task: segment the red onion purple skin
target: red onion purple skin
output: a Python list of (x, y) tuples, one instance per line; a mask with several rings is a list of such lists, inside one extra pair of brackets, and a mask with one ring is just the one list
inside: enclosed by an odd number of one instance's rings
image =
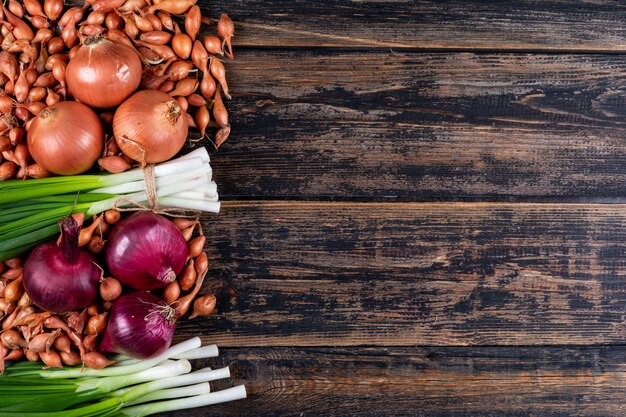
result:
[(172, 222), (161, 216), (147, 211), (140, 211), (123, 220), (116, 225), (110, 234), (106, 250), (106, 259), (109, 270), (113, 276), (125, 285), (137, 290), (151, 290), (163, 287), (173, 281), (182, 270), (186, 261), (187, 251), (187, 244), (181, 233)]
[(108, 324), (99, 347), (99, 351), (106, 352), (113, 352), (139, 359), (144, 359), (152, 357), (164, 352), (170, 346), (175, 329), (175, 310), (158, 297), (148, 292), (134, 292), (123, 295), (113, 303), (110, 313)]
[[(62, 312), (79, 309), (88, 306), (96, 299), (98, 292), (98, 285), (101, 275), (101, 271), (95, 263), (96, 259), (92, 254), (84, 250), (79, 249), (77, 241), (78, 233), (78, 226), (74, 219), (70, 217), (63, 222), (69, 221), (73, 222), (68, 227), (73, 227), (72, 236), (64, 236), (62, 244), (58, 245), (54, 242), (43, 243), (33, 249), (24, 265), (23, 278), (23, 284), (27, 294), (36, 305), (51, 312)], [(62, 225), (66, 234), (67, 232), (66, 225)]]

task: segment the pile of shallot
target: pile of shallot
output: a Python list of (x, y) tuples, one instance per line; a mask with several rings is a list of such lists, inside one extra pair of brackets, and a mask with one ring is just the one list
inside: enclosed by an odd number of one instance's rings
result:
[[(223, 61), (224, 56), (233, 58), (231, 39), (234, 34), (234, 24), (225, 13), (216, 21), (203, 16), (195, 0), (88, 0), (83, 7), (64, 7), (63, 0), (8, 0), (0, 11), (0, 30), (0, 180), (15, 178), (42, 178), (52, 174), (73, 175), (89, 171), (97, 161), (101, 170), (118, 173), (135, 166), (166, 161), (178, 153), (186, 142), (189, 128), (199, 130), (200, 138), (209, 137), (207, 129), (214, 129), (213, 142), (217, 148), (229, 137), (230, 127), (222, 96), (230, 98)], [(199, 35), (214, 27), (217, 35)]]

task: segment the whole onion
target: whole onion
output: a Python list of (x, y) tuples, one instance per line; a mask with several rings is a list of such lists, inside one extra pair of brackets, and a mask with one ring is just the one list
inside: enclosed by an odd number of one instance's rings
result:
[(111, 232), (106, 248), (106, 260), (110, 273), (125, 285), (138, 290), (150, 290), (160, 288), (174, 281), (183, 268), (187, 257), (187, 246), (186, 241), (181, 233), (172, 222), (163, 217), (152, 212), (140, 211), (119, 222)]
[(127, 156), (141, 163), (156, 163), (166, 161), (178, 153), (186, 141), (188, 129), (188, 125), (185, 113), (173, 97), (163, 92), (156, 90), (144, 90), (136, 93), (119, 106), (115, 113), (113, 121), (113, 129), (117, 144)]
[(53, 241), (40, 244), (34, 248), (25, 263), (23, 271), (23, 284), (27, 294), (34, 303), (43, 309), (54, 312), (63, 312), (86, 307), (94, 301), (98, 293), (98, 287), (101, 271), (95, 262), (95, 257), (90, 253), (79, 248), (78, 244), (79, 230), (78, 224), (73, 217), (69, 216), (61, 222), (62, 238), (59, 245)]
[(101, 153), (104, 145), (104, 131), (100, 120), (94, 111), (84, 104), (73, 101), (63, 101), (45, 109), (33, 120), (29, 128), (27, 138), (28, 147), (34, 160), (46, 170), (61, 175), (73, 175), (82, 173), (91, 168)]
[(98, 350), (105, 352), (113, 352), (126, 355), (134, 358), (143, 359), (158, 355), (166, 350), (170, 346), (175, 328), (176, 320), (175, 310), (158, 297), (148, 292), (133, 292), (122, 296), (115, 301), (111, 308), (108, 323)]
[(68, 63), (66, 71), (66, 79), (69, 90), (76, 99), (93, 107), (104, 108), (112, 107), (121, 103), (137, 89), (141, 80), (142, 70), (141, 62), (137, 54), (129, 47), (123, 44), (114, 42), (96, 34), (86, 38), (76, 53)]

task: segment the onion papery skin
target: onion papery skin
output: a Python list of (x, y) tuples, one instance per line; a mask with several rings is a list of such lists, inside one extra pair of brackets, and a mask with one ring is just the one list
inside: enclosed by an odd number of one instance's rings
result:
[(32, 301), (38, 306), (48, 311), (59, 313), (82, 308), (88, 306), (96, 299), (98, 292), (98, 286), (101, 275), (101, 269), (97, 266), (95, 257), (90, 253), (78, 247), (78, 226), (73, 217), (69, 217), (62, 222), (62, 241), (59, 246), (53, 241), (43, 243), (34, 248), (25, 263), (23, 273), (23, 284), (26, 292)]
[(184, 112), (173, 97), (163, 92), (156, 90), (144, 90), (136, 93), (119, 106), (115, 113), (113, 121), (113, 129), (117, 144), (126, 156), (141, 163), (159, 163), (170, 159), (180, 151), (185, 143), (188, 131), (188, 123)]
[(139, 359), (145, 359), (161, 354), (170, 346), (175, 329), (175, 310), (158, 297), (148, 292), (132, 292), (122, 296), (115, 301), (111, 308), (108, 324), (99, 347), (100, 352), (113, 352)]
[(141, 80), (142, 70), (142, 64), (137, 54), (129, 47), (121, 43), (117, 43), (97, 35), (98, 36), (87, 37), (76, 53), (68, 63), (66, 71), (66, 79), (69, 90), (76, 99), (90, 106), (100, 108), (110, 108), (118, 105), (137, 90)]
[(29, 128), (27, 138), (28, 147), (33, 159), (47, 171), (61, 175), (73, 175), (82, 173), (91, 168), (102, 152), (104, 144), (104, 130), (100, 120), (94, 111), (84, 104), (73, 101), (61, 101), (45, 109), (34, 119)]
[(187, 244), (182, 234), (172, 222), (157, 214), (147, 211), (140, 211), (128, 217), (117, 224), (111, 232), (106, 248), (106, 260), (108, 268), (112, 275), (125, 285), (137, 290), (151, 290), (163, 287), (176, 279), (177, 275), (182, 271), (187, 257)]

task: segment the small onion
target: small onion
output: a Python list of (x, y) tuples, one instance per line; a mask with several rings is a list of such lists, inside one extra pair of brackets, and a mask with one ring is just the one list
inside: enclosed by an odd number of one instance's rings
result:
[(182, 271), (187, 255), (187, 244), (181, 233), (172, 222), (161, 216), (151, 212), (142, 211), (136, 213), (117, 223), (110, 234), (106, 249), (106, 260), (110, 273), (122, 283), (132, 288), (140, 290), (150, 290), (160, 288), (175, 280), (177, 275)]
[(113, 303), (110, 313), (109, 321), (98, 350), (106, 352), (114, 352), (135, 358), (142, 359), (153, 357), (162, 353), (170, 346), (176, 323), (175, 310), (158, 297), (147, 292), (133, 292), (122, 296)]
[(36, 117), (31, 125), (27, 136), (28, 146), (34, 160), (46, 170), (61, 175), (74, 175), (87, 171), (94, 163), (102, 152), (104, 141), (104, 131), (98, 116), (88, 107), (81, 103), (70, 101), (62, 101), (44, 110)]
[(67, 83), (70, 91), (76, 99), (93, 107), (104, 108), (112, 107), (121, 103), (138, 88), (141, 78), (142, 68), (140, 59), (134, 51), (125, 45), (113, 42), (100, 36), (87, 37), (79, 50), (70, 61), (67, 67)]
[(231, 39), (234, 35), (234, 25), (232, 21), (227, 14), (222, 14), (218, 22), (217, 28), (218, 32), (224, 39), (225, 44), (227, 45), (229, 50), (226, 54), (233, 60), (234, 56), (232, 48)]
[(166, 161), (178, 153), (185, 143), (188, 130), (188, 124), (183, 112), (175, 99), (165, 93), (155, 90), (144, 90), (136, 93), (119, 106), (114, 116), (113, 125), (114, 135), (119, 146), (124, 154), (141, 163), (156, 163)]
[(48, 18), (52, 20), (56, 20), (60, 17), (63, 10), (63, 0), (44, 0), (44, 10)]

